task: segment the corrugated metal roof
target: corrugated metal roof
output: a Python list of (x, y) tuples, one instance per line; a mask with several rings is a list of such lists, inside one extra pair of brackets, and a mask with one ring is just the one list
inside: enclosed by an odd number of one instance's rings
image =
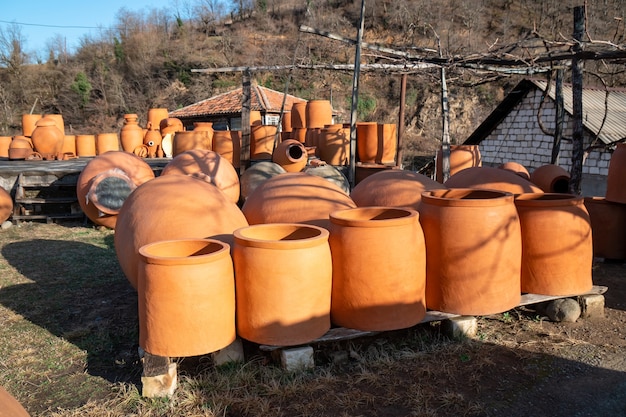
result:
[[(169, 116), (179, 118), (203, 116), (231, 114), (237, 114), (241, 112), (242, 104), (242, 87), (229, 92), (223, 93), (218, 95), (176, 110), (169, 113)], [(254, 85), (251, 88), (251, 111), (271, 112), (278, 113), (281, 109), (283, 98), (283, 93), (262, 86)], [(287, 94), (285, 101), (285, 111), (290, 111), (294, 102), (305, 102), (306, 100)]]

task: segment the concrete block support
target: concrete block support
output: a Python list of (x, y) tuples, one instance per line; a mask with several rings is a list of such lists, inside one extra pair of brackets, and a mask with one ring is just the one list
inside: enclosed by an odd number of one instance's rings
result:
[(218, 351), (213, 353), (213, 360), (215, 365), (218, 366), (223, 365), (228, 363), (239, 362), (244, 362), (245, 359), (242, 341), (237, 337), (234, 342), (222, 349)]
[(282, 368), (288, 371), (294, 371), (314, 368), (315, 364), (314, 359), (314, 352), (312, 346), (304, 346), (295, 348), (283, 349), (273, 352), (278, 355)]
[(577, 297), (581, 308), (581, 318), (600, 318), (604, 317), (605, 297), (599, 294), (589, 294)]
[(473, 338), (477, 333), (477, 319), (472, 316), (459, 316), (442, 321), (442, 330), (447, 336), (454, 339), (467, 338)]

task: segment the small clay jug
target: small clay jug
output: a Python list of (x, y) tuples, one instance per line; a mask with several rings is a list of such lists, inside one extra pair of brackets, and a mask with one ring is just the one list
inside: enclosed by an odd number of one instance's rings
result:
[(303, 144), (295, 140), (287, 140), (278, 144), (278, 145), (274, 150), (272, 157), (272, 161), (280, 165), (288, 172), (299, 172), (303, 170), (307, 163), (308, 159), (307, 151)]
[(126, 114), (124, 117), (125, 121), (120, 132), (120, 138), (122, 149), (123, 151), (132, 153), (135, 148), (143, 144), (143, 140), (144, 134), (143, 129), (139, 126), (137, 114)]

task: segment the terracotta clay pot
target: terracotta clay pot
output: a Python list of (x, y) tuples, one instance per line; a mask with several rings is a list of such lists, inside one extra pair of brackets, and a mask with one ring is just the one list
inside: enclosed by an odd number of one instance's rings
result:
[(174, 134), (172, 145), (172, 156), (174, 157), (186, 151), (193, 149), (211, 150), (212, 143), (212, 134), (210, 137), (206, 131), (179, 131)]
[(331, 291), (332, 283), (332, 261), (328, 241), (329, 231), (319, 227), (299, 224), (282, 224), (256, 225), (239, 229), (234, 232), (233, 258), (235, 269), (237, 312), (237, 331), (242, 338), (261, 344), (287, 346), (307, 343), (325, 334), (330, 328)]
[(357, 136), (357, 152), (358, 160), (363, 163), (375, 163), (379, 148), (378, 143), (378, 124), (375, 122), (360, 122), (356, 124)]
[(22, 114), (22, 135), (27, 137), (31, 137), (32, 133), (36, 126), (37, 121), (44, 116), (41, 114)]
[(150, 126), (146, 132), (143, 138), (143, 145), (147, 147), (147, 157), (150, 158), (163, 157), (162, 142), (162, 137), (160, 131), (155, 129)]
[(297, 141), (304, 144), (306, 143), (306, 138), (308, 129), (306, 128), (298, 128), (294, 127), (292, 130), (292, 138)]
[(313, 128), (322, 128), (326, 125), (332, 124), (332, 107), (329, 100), (309, 100), (306, 104), (305, 108), (306, 118), (306, 127), (310, 129)]
[(291, 112), (291, 122), (292, 128), (307, 129), (306, 112), (307, 102), (297, 102), (292, 105)]
[[(450, 177), (465, 169), (473, 167), (482, 167), (482, 159), (478, 145), (450, 145), (450, 155), (449, 159), (450, 167)], [(443, 154), (442, 149), (439, 149), (436, 156), (436, 180), (439, 182), (443, 182), (443, 161), (442, 163)]]
[(9, 146), (8, 153), (8, 158), (11, 160), (22, 160), (27, 158), (34, 152), (33, 147), (31, 139), (25, 136), (14, 136)]
[(216, 152), (223, 158), (232, 164), (233, 164), (235, 151), (238, 157), (240, 152), (239, 143), (235, 143), (235, 139), (238, 137), (233, 137), (232, 131), (224, 130), (226, 131), (214, 131), (212, 141), (212, 150)]
[(107, 152), (112, 151), (120, 151), (120, 144), (118, 134), (110, 132), (112, 133), (100, 133), (95, 136), (96, 146), (96, 154), (101, 155)]
[(537, 193), (542, 191), (538, 186), (516, 174), (511, 171), (507, 170), (490, 167), (470, 167), (458, 172), (449, 178), (444, 184), (447, 188), (459, 188), (488, 189), (509, 192), (513, 194), (530, 193)]
[(34, 150), (42, 155), (43, 159), (56, 159), (62, 150), (64, 138), (64, 133), (57, 126), (55, 119), (49, 116), (45, 116), (38, 120), (35, 128), (32, 133), (31, 138)]
[(12, 396), (0, 385), (0, 416), (7, 417), (29, 417), (30, 415), (18, 401)]
[(147, 124), (148, 129), (153, 128), (156, 130), (160, 130), (161, 136), (163, 136), (170, 133), (174, 134), (185, 130), (183, 124), (181, 120), (177, 118), (171, 118), (167, 117), (169, 118), (162, 119), (159, 124)]
[(543, 191), (547, 193), (568, 193), (569, 191), (570, 174), (563, 168), (557, 165), (548, 164), (550, 165), (544, 165), (537, 168), (530, 174), (530, 181), (539, 187)]
[(247, 198), (242, 208), (244, 214), (251, 225), (273, 223), (302, 223), (313, 224), (323, 227), (328, 227), (330, 213), (339, 210), (357, 207), (353, 201), (336, 185), (322, 178), (303, 173), (285, 173), (268, 179), (261, 183)]
[(262, 115), (260, 111), (255, 111), (253, 110), (249, 112), (250, 125), (253, 126), (261, 125), (262, 123)]
[(167, 108), (149, 108), (147, 116), (147, 125), (150, 125), (160, 130), (161, 122), (169, 117), (169, 113)]
[(241, 193), (241, 197), (246, 200), (251, 193), (260, 185), (267, 180), (277, 175), (286, 173), (283, 167), (271, 161), (261, 161), (251, 165), (251, 167), (245, 170), (240, 179)]
[(344, 327), (366, 331), (384, 331), (410, 327), (420, 322), (425, 316), (426, 251), (424, 236), (415, 210), (380, 207), (369, 207), (337, 211), (330, 214), (330, 245), (333, 261), (333, 277), (331, 319), (334, 324)]
[(375, 163), (386, 164), (396, 164), (397, 140), (397, 128), (396, 124), (378, 124), (378, 147), (376, 159)]
[(277, 126), (273, 125), (255, 125), (251, 127), (250, 138), (250, 160), (271, 160), (276, 138)]
[(610, 259), (621, 260), (626, 259), (626, 240), (624, 236), (626, 232), (626, 205), (619, 203), (615, 203), (608, 201), (603, 197), (584, 197), (584, 203), (590, 217), (592, 231), (593, 253), (595, 257)]
[(350, 128), (345, 128), (341, 125), (334, 125), (320, 130), (318, 143), (320, 159), (331, 165), (339, 166), (348, 165), (350, 156)]
[(162, 170), (161, 175), (190, 175), (206, 181), (212, 184), (222, 191), (230, 202), (236, 203), (239, 201), (240, 189), (239, 176), (234, 167), (217, 153), (212, 151), (200, 149), (193, 149), (179, 154), (170, 161)]
[(77, 152), (76, 147), (76, 139), (75, 135), (65, 135), (61, 152), (64, 155), (71, 155), (75, 157)]
[(143, 129), (139, 126), (137, 114), (126, 114), (124, 117), (124, 124), (121, 129), (120, 134), (120, 139), (122, 150), (126, 152), (133, 153), (135, 149), (143, 144), (143, 140), (144, 134)]
[(498, 168), (507, 170), (511, 171), (525, 179), (530, 181), (530, 175), (527, 169), (522, 164), (515, 162), (511, 161), (503, 163), (499, 166), (498, 167)]
[(65, 134), (65, 126), (63, 116), (60, 114), (47, 114), (43, 116), (53, 120), (58, 129), (64, 134)]
[(96, 140), (95, 135), (76, 135), (76, 155), (79, 157), (92, 157), (96, 156)]
[(114, 240), (116, 253), (123, 272), (133, 287), (137, 288), (138, 249), (147, 244), (159, 241), (186, 238), (212, 238), (231, 244), (233, 231), (248, 224), (241, 210), (224, 195), (216, 186), (190, 176), (172, 175), (158, 177), (143, 184), (134, 190), (125, 201), (118, 215)]
[(375, 206), (411, 208), (415, 210), (419, 210), (423, 191), (439, 189), (446, 189), (445, 186), (422, 174), (404, 170), (384, 170), (371, 175), (363, 179), (355, 186), (350, 195), (352, 199), (358, 207)]
[(515, 197), (515, 204), (520, 218), (522, 237), (522, 269), (521, 286), (522, 292), (546, 295), (563, 296), (580, 294), (589, 291), (593, 285), (591, 269), (593, 259), (592, 234), (590, 218), (585, 206), (583, 197), (574, 195), (554, 193), (539, 193), (535, 194), (522, 194)]
[(4, 223), (10, 217), (13, 212), (13, 200), (10, 194), (4, 188), (0, 187), (0, 224)]
[(607, 201), (626, 204), (626, 187), (623, 186), (626, 180), (626, 144), (622, 143), (618, 143), (611, 157), (608, 170), (607, 180), (606, 197)]
[(232, 343), (236, 339), (235, 318), (235, 294), (233, 265), (229, 245), (217, 240), (207, 239), (182, 239), (156, 242), (142, 246), (139, 250), (138, 274), (139, 278), (138, 298), (139, 316), (139, 344), (145, 351), (155, 355), (170, 357), (183, 357), (203, 355), (222, 349)]
[(4, 158), (8, 158), (9, 156), (9, 149), (12, 141), (12, 137), (10, 136), (0, 136), (0, 157)]
[(117, 220), (117, 216), (124, 202), (137, 186), (155, 178), (153, 170), (147, 163), (137, 156), (121, 151), (111, 151), (100, 155), (88, 162), (79, 175), (76, 188), (77, 198), (82, 210), (89, 219), (96, 224), (115, 229)]
[(288, 133), (292, 132), (293, 126), (292, 127), (291, 114), (289, 113), (283, 113), (283, 115), (281, 119), (281, 132), (286, 133)]
[(501, 313), (518, 305), (520, 301), (520, 274), (522, 259), (522, 247), (520, 225), (512, 194), (491, 190), (451, 189), (447, 190), (433, 190), (423, 192), (420, 210), (420, 219), (426, 242), (426, 302), (429, 309), (464, 315), (481, 315)]
[(272, 161), (282, 166), (286, 172), (301, 172), (307, 164), (308, 160), (307, 151), (303, 144), (295, 140), (285, 140), (287, 141), (280, 142), (274, 150), (272, 156)]

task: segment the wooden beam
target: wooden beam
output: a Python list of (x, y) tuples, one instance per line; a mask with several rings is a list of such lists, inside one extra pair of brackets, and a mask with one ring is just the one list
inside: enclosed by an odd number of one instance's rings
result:
[(357, 35), (357, 41), (356, 46), (353, 79), (352, 97), (351, 104), (350, 133), (350, 155), (348, 177), (351, 191), (356, 184), (355, 178), (356, 176), (356, 146), (357, 134), (356, 130), (358, 98), (360, 68), (361, 44), (364, 28), (364, 20), (365, 0), (362, 0), (361, 5), (360, 24)]
[[(570, 177), (569, 192), (576, 195), (580, 195), (581, 191), (583, 156), (584, 149), (583, 142), (583, 105), (582, 101), (583, 89), (583, 61), (576, 58), (572, 62), (572, 117), (573, 121), (571, 166)], [(584, 34), (585, 22), (585, 6), (578, 6), (574, 8), (574, 30), (573, 37), (578, 42), (574, 48), (576, 52), (582, 51), (582, 39)]]

